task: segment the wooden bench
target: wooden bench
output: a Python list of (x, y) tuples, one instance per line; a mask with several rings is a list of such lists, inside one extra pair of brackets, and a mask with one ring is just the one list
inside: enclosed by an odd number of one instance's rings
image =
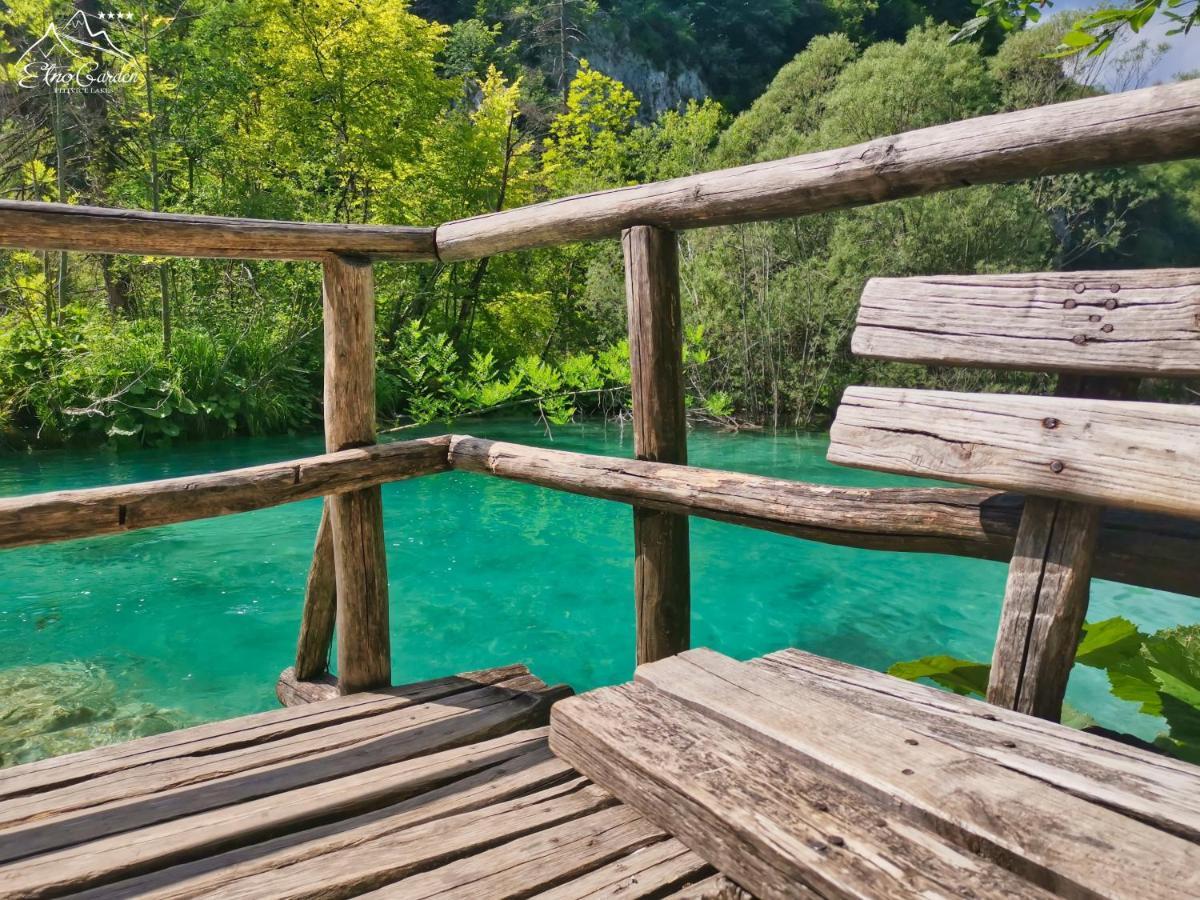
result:
[(0, 772), (0, 896), (47, 897), (81, 894), (92, 897), (345, 897), (373, 891), (400, 897), (496, 897), (540, 894), (565, 900), (619, 892), (621, 896), (719, 896), (731, 889), (705, 861), (549, 753), (544, 725), (550, 703), (570, 691), (547, 686), (520, 665), (329, 699), (29, 764)]
[(708, 651), (692, 651), (638, 668), (634, 683), (565, 700), (552, 711), (551, 748), (758, 896), (769, 897), (1198, 897), (1200, 889), (1200, 768), (1056, 724), (1085, 613), (1102, 508), (1112, 506), (1200, 518), (1200, 407), (1134, 401), (1137, 376), (1200, 376), (1200, 271), (1168, 271), (874, 279), (865, 291), (853, 343), (855, 351), (882, 359), (1060, 372), (1057, 396), (1043, 397), (859, 387), (847, 389), (832, 430), (829, 460), (854, 466), (977, 484), (1025, 493), (985, 704), (791, 650), (742, 664)]
[(677, 838), (753, 894), (763, 897), (1183, 898), (1200, 896), (1200, 768), (999, 707), (789, 649), (743, 664), (707, 650), (695, 650), (638, 668), (633, 684), (597, 690), (559, 702), (552, 710), (551, 745), (553, 752)]

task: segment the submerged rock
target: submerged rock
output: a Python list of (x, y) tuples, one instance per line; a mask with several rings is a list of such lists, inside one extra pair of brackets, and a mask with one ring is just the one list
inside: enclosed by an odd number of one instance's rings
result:
[(80, 661), (0, 669), (0, 768), (160, 733), (193, 724), (182, 711), (160, 708), (148, 703), (123, 701), (117, 685), (101, 667)]

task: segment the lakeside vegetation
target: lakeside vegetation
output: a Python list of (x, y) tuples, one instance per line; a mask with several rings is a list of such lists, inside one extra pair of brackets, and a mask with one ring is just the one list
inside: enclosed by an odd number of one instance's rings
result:
[[(15, 198), (284, 219), (430, 224), (558, 196), (835, 147), (957, 118), (1066, 100), (1100, 91), (1094, 59), (1047, 59), (1072, 27), (1065, 16), (1025, 30), (990, 29), (981, 41), (951, 43), (955, 25), (970, 17), (971, 3), (844, 4), (775, 5), (710, 45), (701, 4), (485, 3), (479, 6), (387, 0), (155, 4), (110, 29), (141, 77), (104, 95), (14, 87), (21, 51), (70, 5), (23, 0), (1, 13), (0, 48), (10, 89), (2, 93), (0, 195)], [(844, 386), (856, 381), (978, 388), (1026, 386), (1026, 376), (940, 371), (855, 360), (847, 347), (857, 299), (868, 276), (1196, 264), (1200, 255), (1200, 163), (1190, 162), (983, 187), (808, 218), (684, 234), (681, 251), (691, 407), (701, 417), (811, 429), (826, 423)], [(318, 427), (320, 394), (320, 290), (317, 266), (7, 251), (0, 256), (0, 433), (5, 447), (68, 444), (156, 445), (184, 438), (305, 431)], [(623, 286), (619, 249), (609, 241), (462, 263), (378, 266), (378, 390), (380, 423), (427, 422), (475, 411), (525, 407), (550, 422), (628, 406)], [(668, 68), (690, 66), (718, 86), (717, 70), (738, 72), (741, 85), (761, 84), (781, 61), (785, 63), (753, 101), (727, 84), (711, 97), (649, 115), (633, 91), (576, 55), (585, 28)], [(1109, 69), (1131, 87), (1143, 80), (1156, 50), (1131, 38), (1109, 48)]]

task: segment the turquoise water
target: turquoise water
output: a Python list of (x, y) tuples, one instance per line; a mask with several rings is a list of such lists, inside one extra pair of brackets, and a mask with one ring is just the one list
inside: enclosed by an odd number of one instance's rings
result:
[[(174, 711), (181, 721), (207, 720), (273, 708), (275, 676), (291, 662), (320, 500), (227, 517), (96, 539), (0, 552), (0, 660), (14, 668), (51, 663), (82, 667), (103, 676), (122, 700)], [(541, 677), (583, 689), (627, 679), (633, 669), (632, 534), (630, 508), (462, 472), (384, 486), (395, 679), (401, 682), (516, 661), (526, 661)], [(790, 645), (879, 670), (898, 660), (939, 652), (983, 660), (990, 658), (1006, 573), (1002, 564), (954, 558), (853, 550), (693, 518), (693, 641), (744, 658)], [(0, 458), (0, 496), (150, 479), (237, 467), (321, 452), (318, 438), (237, 439), (138, 452), (52, 452)], [(849, 485), (891, 485), (918, 482), (828, 465), (824, 436), (728, 434), (700, 430), (689, 437), (692, 464), (819, 482)], [(629, 429), (597, 423), (555, 429), (552, 440), (529, 422), (459, 422), (458, 432), (618, 456), (632, 454)], [(1125, 614), (1147, 629), (1200, 620), (1200, 600), (1096, 581), (1090, 617)], [(1109, 696), (1102, 674), (1078, 667), (1067, 699), (1109, 725), (1152, 737), (1158, 724)]]

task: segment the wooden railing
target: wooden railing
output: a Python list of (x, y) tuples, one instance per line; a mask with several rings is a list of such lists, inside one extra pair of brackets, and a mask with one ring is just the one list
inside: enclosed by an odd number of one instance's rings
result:
[[(983, 183), (1200, 155), (1200, 80), (1169, 86), (960, 121), (834, 150), (662, 182), (572, 197), (428, 228), (276, 222), (0, 201), (0, 247), (157, 255), (312, 260), (324, 265), (326, 455), (209, 475), (0, 500), (0, 547), (113, 533), (260, 508), (323, 495), (327, 497), (309, 577), (295, 675), (308, 681), (323, 675), (337, 621), (339, 689), (349, 693), (389, 682), (388, 604), (380, 484), (457, 468), (632, 504), (634, 511), (638, 662), (649, 661), (687, 647), (690, 613), (687, 517), (692, 515), (848, 546), (1008, 559), (1024, 504), (1018, 496), (977, 489), (847, 489), (687, 467), (680, 359), (682, 339), (675, 230), (809, 214)], [(499, 253), (621, 235), (624, 241), (637, 460), (620, 460), (454, 436), (377, 446), (374, 428), (374, 306), (371, 259), (460, 261)], [(1167, 516), (1109, 511), (1103, 519), (1095, 568), (1098, 577), (1200, 595), (1200, 524)]]

